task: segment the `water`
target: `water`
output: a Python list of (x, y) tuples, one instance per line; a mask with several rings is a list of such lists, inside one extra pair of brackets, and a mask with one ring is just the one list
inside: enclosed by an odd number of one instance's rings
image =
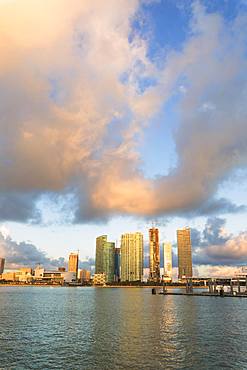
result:
[(0, 369), (64, 369), (68, 370), (85, 369), (195, 369), (247, 369), (247, 299), (231, 298), (197, 297), (151, 295), (151, 289), (131, 288), (106, 288), (60, 288), (38, 287), (0, 287)]

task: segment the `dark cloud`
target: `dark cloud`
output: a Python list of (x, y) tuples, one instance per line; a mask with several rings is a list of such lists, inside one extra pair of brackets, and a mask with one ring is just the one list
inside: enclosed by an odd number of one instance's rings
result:
[(26, 193), (10, 192), (4, 192), (0, 194), (0, 221), (21, 221), (19, 222), (27, 221), (31, 223), (41, 223), (41, 215), (40, 211), (36, 208), (36, 202), (38, 198), (37, 195), (30, 192)]
[(201, 232), (195, 229), (191, 229), (191, 234), (193, 249), (193, 263), (197, 265), (239, 265), (247, 263), (247, 232), (243, 232), (236, 236), (228, 233), (225, 228), (226, 219), (216, 218), (209, 218), (203, 231)]
[(39, 249), (31, 243), (27, 242), (22, 242), (18, 243), (9, 237), (4, 237), (2, 233), (0, 233), (0, 255), (6, 259), (6, 268), (17, 268), (25, 266), (34, 267), (38, 264), (40, 264), (47, 268), (56, 268), (60, 266), (65, 266), (66, 262), (64, 258), (52, 259), (47, 257), (46, 253)]
[(228, 213), (234, 214), (232, 213), (238, 213), (245, 212), (247, 209), (246, 205), (237, 205), (228, 200), (229, 199), (223, 198), (216, 199), (212, 198), (214, 199), (209, 199), (192, 212), (193, 217), (199, 215), (197, 216), (220, 215)]

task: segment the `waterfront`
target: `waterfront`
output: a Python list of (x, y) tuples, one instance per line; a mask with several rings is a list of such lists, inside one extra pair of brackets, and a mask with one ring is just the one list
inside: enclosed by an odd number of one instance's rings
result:
[(196, 297), (151, 295), (151, 289), (133, 288), (129, 289), (69, 288), (33, 287), (1, 287), (0, 292), (0, 369), (146, 369), (247, 369), (246, 353), (247, 343), (246, 335), (247, 329), (247, 301), (239, 299), (223, 299), (211, 297)]

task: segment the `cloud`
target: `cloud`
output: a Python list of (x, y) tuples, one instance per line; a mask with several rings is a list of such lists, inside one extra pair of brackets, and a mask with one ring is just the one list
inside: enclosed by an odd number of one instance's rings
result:
[(202, 233), (195, 229), (191, 229), (191, 236), (193, 248), (193, 262), (197, 265), (244, 265), (247, 261), (247, 231), (244, 231), (235, 236), (227, 232), (225, 228), (226, 219), (216, 218), (209, 218)]
[(65, 266), (65, 258), (52, 259), (47, 257), (46, 253), (36, 247), (36, 246), (29, 242), (22, 242), (18, 243), (12, 239), (9, 235), (4, 235), (2, 231), (0, 231), (0, 256), (6, 259), (6, 264), (5, 268), (10, 269), (16, 269), (24, 266), (34, 267), (39, 263), (47, 268), (56, 268), (60, 266)]
[(235, 276), (235, 275), (243, 273), (242, 267), (233, 266), (225, 265), (218, 265), (214, 266), (210, 265), (198, 265), (194, 271), (194, 275), (200, 277), (211, 277), (218, 278), (216, 277), (222, 278), (226, 277), (227, 278)]
[[(64, 0), (45, 0), (0, 2), (0, 131), (0, 209), (1, 219), (20, 221), (40, 220), (37, 204), (42, 196), (57, 196), (69, 194), (73, 198), (74, 222), (83, 222), (106, 219), (116, 214), (130, 214), (144, 216), (157, 216), (165, 214), (189, 214), (199, 210), (203, 214), (241, 211), (244, 207), (234, 205), (223, 199), (215, 199), (219, 184), (237, 168), (245, 167), (247, 161), (246, 104), (246, 52), (245, 39), (247, 19), (245, 12), (227, 25), (218, 14), (208, 14), (198, 2), (194, 3), (189, 35), (181, 51), (168, 53), (162, 69), (148, 58), (149, 40), (143, 40), (133, 27), (134, 18), (139, 16), (140, 5), (138, 1), (82, 1), (76, 0), (69, 4)], [(174, 136), (178, 158), (177, 166), (167, 175), (153, 180), (145, 177), (141, 170), (141, 160), (138, 148), (145, 127), (152, 123), (152, 117), (177, 93), (180, 124)], [(182, 78), (184, 87), (182, 93), (179, 89)]]

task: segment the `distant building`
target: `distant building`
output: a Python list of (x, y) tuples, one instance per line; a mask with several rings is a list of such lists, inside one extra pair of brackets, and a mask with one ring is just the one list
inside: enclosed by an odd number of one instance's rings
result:
[(104, 273), (95, 273), (93, 279), (93, 284), (96, 285), (105, 285), (106, 283), (106, 274)]
[(70, 253), (69, 258), (68, 268), (68, 272), (72, 272), (76, 273), (76, 278), (78, 278), (78, 270), (79, 258), (79, 254), (77, 253)]
[(76, 272), (71, 271), (67, 272), (55, 270), (47, 270), (42, 267), (39, 265), (35, 268), (34, 273), (34, 280), (43, 283), (50, 283), (63, 284), (64, 282), (69, 283), (76, 282), (77, 278)]
[(192, 277), (192, 248), (191, 243), (190, 228), (185, 228), (183, 229), (177, 230), (177, 237), (178, 259), (178, 277), (179, 279), (190, 278)]
[(118, 282), (120, 279), (120, 262), (121, 258), (120, 253), (120, 248), (115, 248), (114, 261), (114, 281)]
[(149, 229), (149, 236), (150, 256), (150, 263), (149, 267), (150, 269), (150, 273), (149, 280), (158, 282), (160, 279), (160, 258), (159, 237), (159, 231), (158, 229), (153, 227), (154, 228)]
[(61, 273), (61, 278), (62, 278), (64, 283), (73, 283), (77, 281), (77, 276), (75, 272), (70, 272), (63, 271), (59, 272)]
[(20, 282), (32, 282), (33, 278), (33, 269), (28, 267), (22, 267), (24, 268), (20, 268), (15, 274), (16, 274), (16, 279), (17, 277)]
[(0, 258), (0, 274), (2, 274), (4, 272), (5, 258)]
[(137, 232), (135, 233), (126, 233), (121, 236), (121, 281), (143, 281), (143, 236), (141, 232)]
[(107, 283), (115, 281), (114, 280), (114, 276), (115, 254), (115, 243), (113, 242), (108, 242), (107, 239), (107, 235), (103, 235), (96, 238), (96, 255), (95, 274), (105, 273), (105, 278)]
[(163, 243), (164, 261), (164, 271), (163, 269), (164, 280), (172, 280), (172, 247), (171, 243), (165, 242), (167, 243)]
[(1, 276), (1, 280), (14, 282), (15, 281), (19, 281), (19, 277), (16, 274), (16, 272), (4, 272), (6, 273), (2, 273)]
[(91, 277), (91, 272), (85, 269), (82, 269), (80, 272), (80, 280), (82, 283), (89, 282)]

